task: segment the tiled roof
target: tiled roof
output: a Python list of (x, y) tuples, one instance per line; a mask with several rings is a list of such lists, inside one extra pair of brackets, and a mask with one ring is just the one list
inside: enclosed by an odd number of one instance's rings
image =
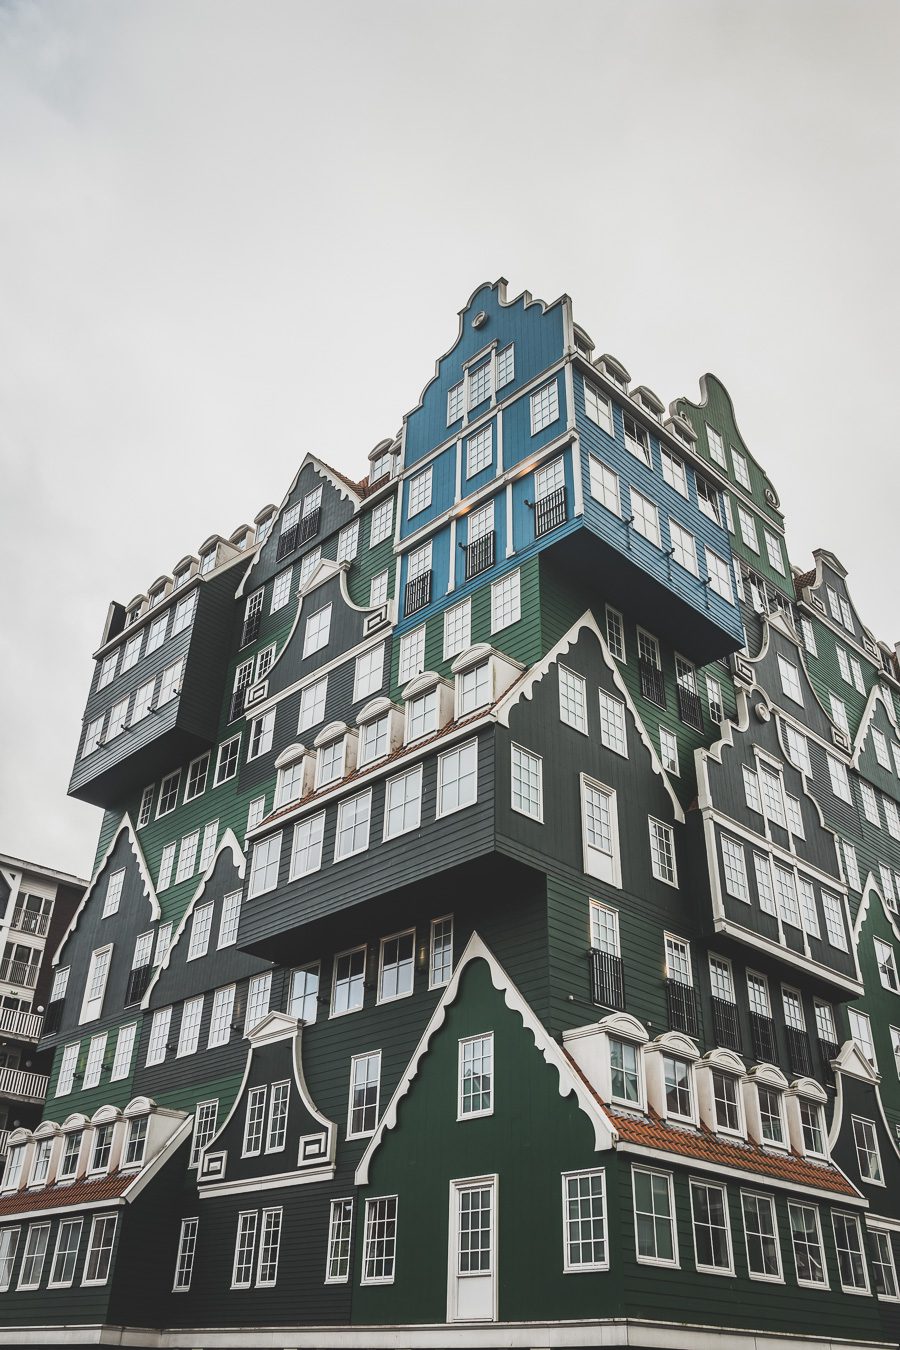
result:
[(356, 494), (362, 494), (364, 485), (368, 483), (368, 478), (364, 479), (359, 482), (351, 479), (344, 473), (325, 461), (319, 456), (316, 457), (325, 469), (336, 478), (340, 480)]
[(798, 598), (801, 596), (802, 590), (809, 586), (814, 582), (816, 575), (816, 568), (812, 570), (794, 577), (795, 591)]
[(62, 1206), (77, 1208), (100, 1201), (115, 1199), (121, 1195), (135, 1178), (136, 1173), (117, 1171), (93, 1180), (83, 1180), (67, 1184), (58, 1184), (15, 1192), (0, 1197), (0, 1218)]
[(709, 1162), (795, 1184), (829, 1191), (858, 1199), (860, 1194), (840, 1171), (829, 1164), (809, 1161), (794, 1153), (784, 1154), (768, 1151), (751, 1142), (726, 1142), (703, 1125), (696, 1129), (669, 1125), (651, 1108), (646, 1115), (619, 1112), (603, 1100), (570, 1055), (566, 1052), (574, 1070), (587, 1085), (608, 1116), (623, 1141), (672, 1155)]

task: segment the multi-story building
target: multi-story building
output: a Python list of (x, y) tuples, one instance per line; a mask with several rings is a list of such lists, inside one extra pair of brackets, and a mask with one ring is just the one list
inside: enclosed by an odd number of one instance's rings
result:
[(105, 809), (92, 881), (56, 951), (42, 1046), (54, 1059), (43, 1123), (14, 1132), (0, 1190), (0, 1341), (165, 1346), (732, 1346), (735, 1336), (780, 1337), (788, 1344), (897, 1345), (900, 1314), (895, 1248), (900, 1236), (900, 978), (900, 675), (894, 654), (861, 625), (839, 560), (822, 550), (811, 572), (791, 568), (777, 492), (740, 435), (726, 389), (707, 375), (698, 402), (664, 403), (576, 325), (568, 296), (550, 305), (480, 286), (398, 436), (379, 441), (361, 483), (307, 455), (284, 499), (226, 538), (213, 536), (127, 605), (111, 605), (95, 665), (70, 791)]
[(0, 1061), (0, 1158), (5, 1158), (10, 1131), (20, 1128), (34, 1128), (41, 1120), (53, 1056), (51, 1050), (39, 1047), (43, 1029), (44, 1013), (53, 980), (52, 958), (88, 886), (87, 881), (57, 870), (0, 854)]

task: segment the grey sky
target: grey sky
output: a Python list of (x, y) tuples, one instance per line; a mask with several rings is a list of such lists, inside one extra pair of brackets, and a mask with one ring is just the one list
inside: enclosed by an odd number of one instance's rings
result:
[(863, 618), (887, 641), (900, 636), (892, 563), (899, 479), (892, 421), (898, 359), (897, 282), (900, 8), (896, 4), (703, 0), (513, 3), (90, 3), (0, 4), (0, 552), (5, 576), (0, 651), (3, 733), (0, 779), (0, 849), (80, 872), (90, 868), (101, 813), (65, 797), (96, 645), (110, 598), (127, 600), (215, 530), (226, 534), (282, 494), (307, 449), (359, 476), (374, 442), (396, 431), (456, 330), (456, 313), (479, 282), (500, 276), (548, 301), (568, 290), (582, 325), (668, 402), (712, 369), (731, 390), (744, 435), (780, 489), (793, 561), (806, 564), (813, 546), (830, 546), (845, 563)]

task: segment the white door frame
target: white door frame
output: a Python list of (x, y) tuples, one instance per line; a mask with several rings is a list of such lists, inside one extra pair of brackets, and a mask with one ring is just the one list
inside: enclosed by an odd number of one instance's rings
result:
[[(498, 1210), (499, 1178), (497, 1173), (471, 1177), (451, 1179), (449, 1189), (448, 1259), (447, 1270), (447, 1323), (477, 1320), (478, 1323), (498, 1320)], [(491, 1263), (490, 1276), (492, 1283), (491, 1313), (489, 1317), (476, 1319), (462, 1319), (456, 1313), (457, 1284), (460, 1278), (469, 1278), (458, 1274), (459, 1223), (459, 1195), (462, 1190), (490, 1187), (492, 1194), (490, 1259)]]

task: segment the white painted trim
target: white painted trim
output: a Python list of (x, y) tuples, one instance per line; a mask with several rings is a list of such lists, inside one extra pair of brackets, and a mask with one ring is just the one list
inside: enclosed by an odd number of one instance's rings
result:
[(152, 922), (161, 917), (161, 909), (145, 858), (129, 814), (127, 812), (122, 818), (103, 856), (100, 860), (92, 876), (91, 880), (60, 941), (52, 959), (51, 965), (56, 968), (65, 943), (76, 928), (80, 917), (93, 893), (122, 833), (126, 831), (144, 886), (144, 893), (150, 906)]
[[(758, 1187), (771, 1187), (802, 1195), (816, 1196), (834, 1205), (867, 1207), (868, 1201), (860, 1195), (854, 1196), (802, 1184), (793, 1180), (785, 1180), (767, 1173), (757, 1172), (724, 1165), (693, 1156), (653, 1148), (619, 1139), (615, 1146), (618, 1153), (625, 1153), (671, 1166), (678, 1165)], [(833, 1162), (828, 1162), (830, 1169), (846, 1176)]]
[(227, 1194), (255, 1194), (261, 1191), (271, 1189), (283, 1189), (333, 1179), (336, 1169), (335, 1163), (326, 1166), (299, 1172), (295, 1171), (218, 1183), (206, 1183), (201, 1180), (198, 1186), (198, 1196), (201, 1201), (207, 1199)]
[(428, 1050), (433, 1035), (445, 1023), (447, 1007), (456, 1000), (463, 971), (472, 961), (480, 959), (487, 963), (492, 984), (503, 995), (506, 1006), (519, 1015), (546, 1062), (558, 1071), (560, 1097), (566, 1097), (574, 1092), (578, 1105), (593, 1123), (596, 1152), (612, 1148), (617, 1134), (609, 1118), (583, 1082), (558, 1044), (547, 1032), (522, 995), (477, 932), (473, 932), (401, 1078), (356, 1169), (355, 1185), (368, 1185), (371, 1160), (387, 1130), (396, 1128), (398, 1104), (407, 1095), (417, 1074), (420, 1062)]

